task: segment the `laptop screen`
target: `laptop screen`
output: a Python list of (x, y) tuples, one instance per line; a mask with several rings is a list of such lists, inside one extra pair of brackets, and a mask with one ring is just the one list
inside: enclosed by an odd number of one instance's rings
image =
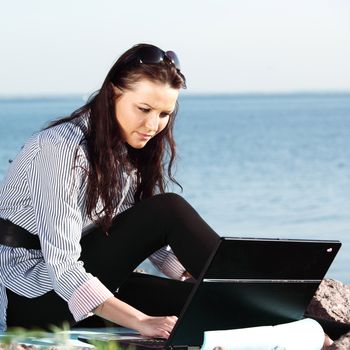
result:
[(341, 246), (340, 242), (333, 241), (239, 238), (222, 237), (218, 246), (209, 261), (191, 294), (167, 343), (171, 346), (200, 346), (203, 341), (203, 332), (209, 330), (219, 330), (278, 324), (298, 320), (302, 317), (307, 306)]

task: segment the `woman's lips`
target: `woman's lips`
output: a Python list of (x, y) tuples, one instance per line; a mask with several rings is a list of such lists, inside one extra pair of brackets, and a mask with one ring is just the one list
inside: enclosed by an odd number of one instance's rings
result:
[(147, 134), (139, 132), (137, 132), (138, 136), (143, 139), (149, 139), (153, 137), (153, 133), (151, 136), (151, 134)]

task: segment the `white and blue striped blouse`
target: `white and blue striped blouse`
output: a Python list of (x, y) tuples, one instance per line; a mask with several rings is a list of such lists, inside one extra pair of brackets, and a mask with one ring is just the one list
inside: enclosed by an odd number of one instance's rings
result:
[[(76, 321), (83, 319), (91, 315), (91, 311), (113, 295), (98, 279), (85, 270), (83, 263), (79, 260), (81, 249), (79, 242), (84, 231), (92, 224), (85, 213), (86, 179), (84, 171), (89, 166), (86, 154), (83, 129), (87, 127), (88, 119), (86, 115), (74, 122), (65, 123), (34, 134), (26, 143), (16, 158), (11, 164), (9, 170), (0, 186), (0, 217), (8, 220), (28, 230), (31, 234), (38, 235), (41, 243), (41, 250), (7, 247), (0, 244), (0, 331), (6, 330), (7, 288), (20, 295), (30, 298), (39, 296), (53, 289), (66, 301)], [(150, 257), (151, 262), (162, 272), (172, 278), (180, 279), (185, 270), (168, 247), (164, 247)], [(135, 173), (128, 174), (121, 168), (121, 175), (123, 182), (122, 196), (114, 214), (117, 214), (132, 206), (135, 189)], [(97, 211), (101, 208), (99, 202)]]

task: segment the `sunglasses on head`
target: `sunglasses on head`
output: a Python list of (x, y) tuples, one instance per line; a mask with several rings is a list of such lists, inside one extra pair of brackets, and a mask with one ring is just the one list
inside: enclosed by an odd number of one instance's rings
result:
[(180, 62), (178, 57), (174, 51), (164, 51), (159, 48), (155, 47), (143, 47), (137, 51), (136, 56), (139, 59), (140, 63), (149, 64), (156, 64), (165, 61), (167, 61), (174, 65), (177, 70), (179, 71), (181, 70), (180, 66)]

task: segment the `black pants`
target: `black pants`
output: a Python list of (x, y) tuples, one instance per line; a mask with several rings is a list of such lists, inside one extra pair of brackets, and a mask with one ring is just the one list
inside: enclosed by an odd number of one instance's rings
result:
[[(100, 279), (103, 284), (113, 292), (118, 289), (117, 297), (144, 312), (150, 315), (178, 315), (193, 285), (191, 282), (184, 282), (141, 274), (133, 273), (134, 269), (144, 260), (157, 250), (169, 244), (177, 257), (191, 275), (196, 279), (200, 274), (202, 269), (214, 247), (218, 243), (219, 237), (183, 198), (175, 194), (167, 193), (144, 200), (117, 216), (114, 221), (108, 235), (97, 229), (85, 236), (81, 241), (82, 251), (81, 258), (87, 271)], [(47, 328), (52, 324), (60, 326), (63, 322), (68, 321), (72, 327), (75, 324), (66, 302), (53, 291), (36, 298), (25, 298), (7, 290), (8, 299), (7, 322), (8, 327), (14, 326)], [(78, 326), (100, 326), (104, 324), (100, 318), (94, 317), (76, 324)]]

